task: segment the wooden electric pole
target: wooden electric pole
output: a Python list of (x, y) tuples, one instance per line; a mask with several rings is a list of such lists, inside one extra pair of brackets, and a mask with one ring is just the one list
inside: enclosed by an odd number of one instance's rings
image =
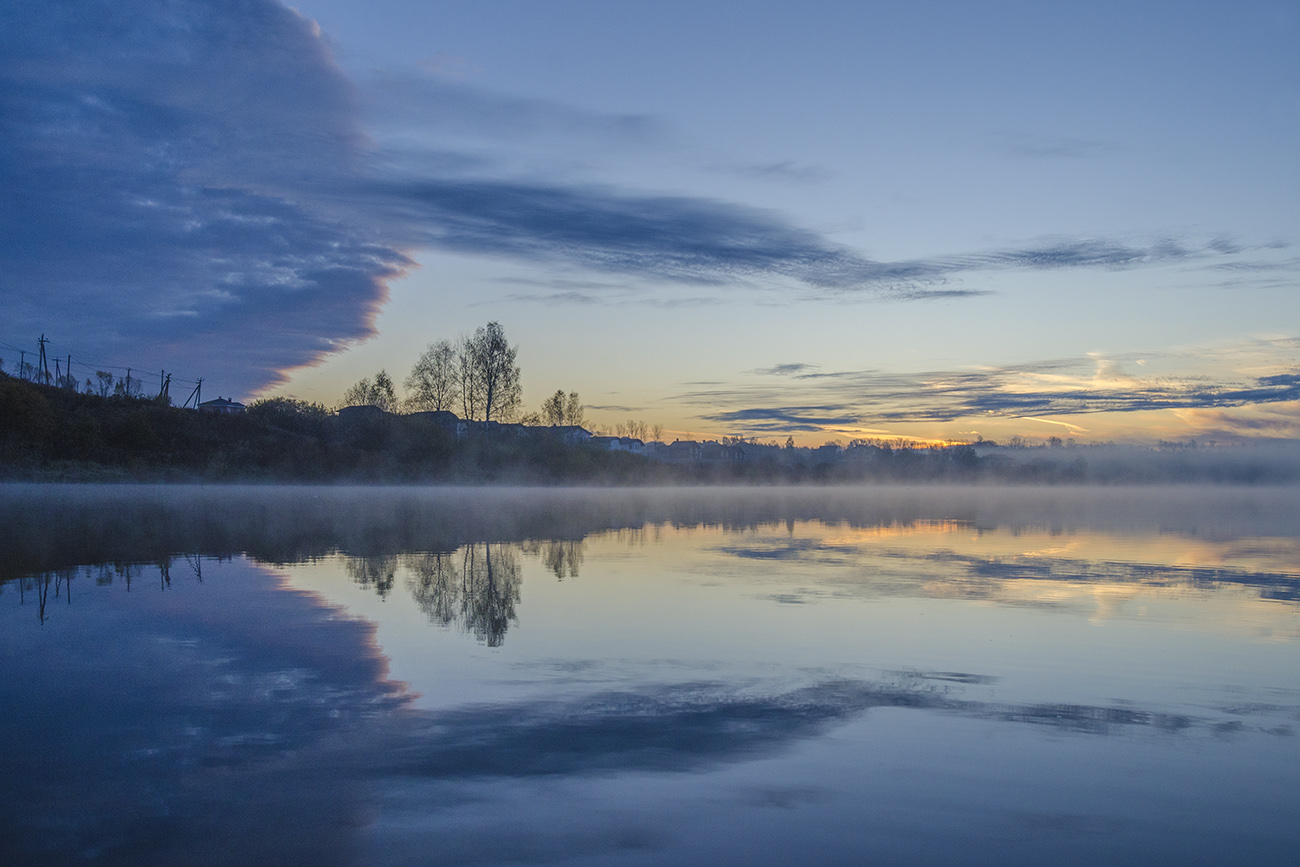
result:
[(38, 341), (39, 347), (39, 362), (38, 371), (43, 374), (43, 381), (47, 386), (50, 382), (50, 373), (48, 369), (48, 362), (46, 352), (46, 345), (48, 341), (43, 332)]

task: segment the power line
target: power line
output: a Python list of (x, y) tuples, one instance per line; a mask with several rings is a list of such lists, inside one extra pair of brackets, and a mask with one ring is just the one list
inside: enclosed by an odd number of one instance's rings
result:
[[(156, 377), (150, 373), (138, 373), (142, 366), (106, 364), (83, 360), (65, 347), (50, 340), (43, 333), (37, 341), (37, 352), (0, 340), (0, 348), (19, 353), (20, 359), (17, 374), (19, 378), (33, 377), (33, 381), (56, 382), (79, 385), (81, 372), (125, 372), (130, 384), (158, 381), (158, 395), (169, 394), (169, 384), (173, 382), (184, 385), (196, 385), (201, 379), (187, 379), (163, 370)], [(57, 369), (61, 366), (67, 370), (55, 378), (49, 371), (47, 348), (54, 351)], [(33, 366), (25, 362), (25, 356), (31, 352), (38, 359)]]

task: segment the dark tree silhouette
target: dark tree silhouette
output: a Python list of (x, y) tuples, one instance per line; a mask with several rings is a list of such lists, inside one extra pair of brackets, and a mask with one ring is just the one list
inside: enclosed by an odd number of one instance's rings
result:
[(462, 388), (469, 388), (473, 393), (473, 399), (468, 401), (461, 395), (468, 414), (472, 408), (471, 418), (480, 418), (485, 421), (502, 421), (511, 419), (517, 413), (521, 399), (521, 372), (516, 362), (517, 348), (510, 345), (500, 324), (494, 321), (477, 329), (473, 336), (464, 341), (462, 351)]

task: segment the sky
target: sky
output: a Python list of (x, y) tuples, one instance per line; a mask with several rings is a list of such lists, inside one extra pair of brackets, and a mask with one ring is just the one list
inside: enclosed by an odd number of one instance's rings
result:
[(125, 0), (54, 3), (13, 0), (0, 9), (0, 356), (11, 373), (41, 333), (80, 378), (98, 369), (173, 372), (175, 398), (202, 376), (204, 398), (287, 396), (334, 405), (350, 383), (384, 368), (400, 383), (426, 345), (498, 320), (518, 350), (527, 410), (557, 390), (578, 391), (595, 425), (638, 419), (665, 426), (665, 438), (735, 435), (813, 444), (867, 437), (1223, 441), (1300, 437), (1300, 3), (984, 4), (498, 2)]

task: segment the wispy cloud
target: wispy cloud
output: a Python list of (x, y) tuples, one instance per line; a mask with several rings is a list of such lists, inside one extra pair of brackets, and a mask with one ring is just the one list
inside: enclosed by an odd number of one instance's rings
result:
[(735, 175), (747, 178), (805, 184), (823, 181), (829, 177), (829, 173), (819, 167), (799, 164), (792, 160), (782, 160), (768, 163), (717, 166), (716, 170), (721, 173)]
[(856, 414), (844, 413), (849, 407), (829, 405), (824, 406), (767, 407), (732, 410), (701, 416), (707, 420), (755, 431), (786, 431), (811, 432), (825, 428), (858, 424), (859, 418)]
[[(798, 365), (783, 365), (752, 372), (766, 377), (786, 366), (785, 382), (754, 382), (693, 389), (672, 398), (701, 408), (700, 419), (727, 425), (730, 429), (758, 433), (810, 431), (910, 422), (949, 422), (961, 419), (1020, 418), (1082, 429), (1082, 425), (1061, 419), (1099, 413), (1127, 413), (1156, 410), (1225, 410), (1230, 408), (1281, 406), (1300, 400), (1300, 373), (1294, 370), (1258, 375), (1206, 375), (1130, 372), (1126, 364), (1140, 361), (1135, 357), (1115, 358), (1100, 355), (968, 370), (897, 373), (877, 371), (817, 371)], [(1259, 423), (1280, 430), (1295, 426), (1290, 413)]]
[(789, 376), (804, 373), (817, 369), (817, 365), (805, 363), (785, 363), (775, 365), (769, 368), (758, 369), (752, 372), (761, 375)]
[(1114, 142), (1098, 139), (1082, 137), (1040, 135), (1023, 133), (1008, 133), (1000, 138), (1000, 148), (1008, 154), (1015, 157), (1037, 159), (1082, 159), (1095, 157), (1119, 149), (1119, 145)]
[(590, 111), (550, 100), (524, 97), (496, 92), (455, 80), (440, 68), (432, 75), (396, 70), (376, 71), (357, 83), (364, 98), (361, 109), (368, 123), (384, 132), (427, 129), (434, 117), (438, 132), (445, 136), (478, 136), (493, 141), (524, 137), (570, 139), (575, 136), (615, 146), (641, 146), (665, 141), (669, 134), (664, 120), (653, 115), (630, 113), (616, 114)]

